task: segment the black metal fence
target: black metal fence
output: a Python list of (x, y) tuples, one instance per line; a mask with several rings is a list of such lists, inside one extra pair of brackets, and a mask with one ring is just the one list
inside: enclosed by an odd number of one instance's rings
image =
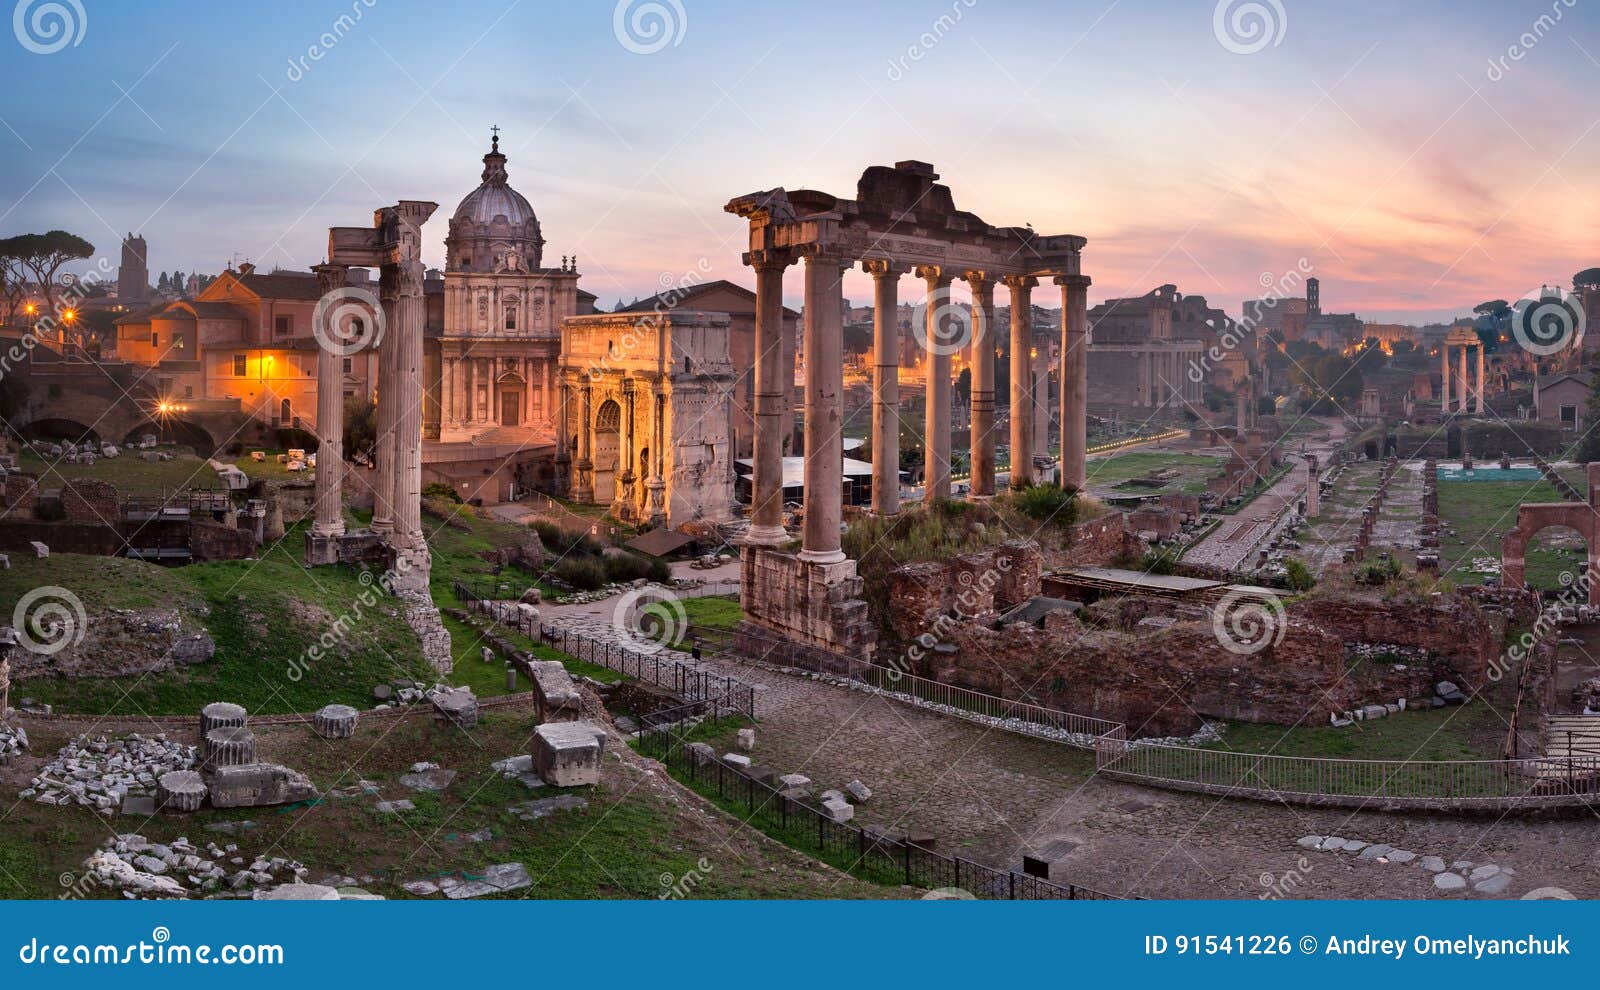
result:
[(832, 820), (826, 813), (785, 795), (751, 773), (720, 761), (696, 759), (687, 746), (694, 738), (692, 729), (685, 731), (682, 720), (657, 718), (660, 724), (645, 727), (638, 736), (638, 751), (667, 765), (699, 792), (740, 808), (747, 824), (858, 877), (885, 884), (903, 884), (933, 890), (948, 888), (963, 890), (980, 899), (1019, 900), (1111, 900), (1120, 898), (1088, 887), (1056, 884), (1039, 878), (940, 854), (899, 835)]
[(542, 626), (540, 632), (541, 638), (552, 646), (573, 657), (670, 690), (687, 700), (701, 704), (714, 703), (719, 713), (757, 718), (756, 689), (743, 681), (684, 663), (662, 653), (630, 649), (617, 643), (596, 639), (562, 627)]

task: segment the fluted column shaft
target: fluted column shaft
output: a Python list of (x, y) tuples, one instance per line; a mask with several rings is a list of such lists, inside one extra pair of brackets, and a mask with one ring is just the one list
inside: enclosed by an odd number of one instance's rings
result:
[(924, 465), (925, 503), (930, 503), (950, 498), (951, 396), (951, 353), (960, 347), (951, 323), (950, 291), (951, 277), (936, 265), (917, 268), (916, 274), (926, 282), (925, 325), (926, 369), (924, 436), (925, 444)]
[(1448, 415), (1451, 411), (1451, 387), (1450, 348), (1448, 344), (1441, 344), (1441, 384), (1442, 400), (1441, 407), (1442, 413)]
[(380, 275), (380, 292), (383, 314), (383, 332), (378, 347), (377, 400), (375, 415), (376, 438), (374, 454), (377, 464), (371, 532), (387, 538), (394, 530), (394, 510), (393, 501), (396, 471), (396, 435), (397, 405), (400, 399), (398, 377), (398, 349), (401, 323), (399, 273), (397, 266), (384, 265)]
[(805, 398), (805, 513), (801, 559), (825, 565), (843, 560), (840, 530), (842, 515), (842, 273), (850, 263), (844, 256), (820, 251), (806, 256), (805, 272), (804, 341), (806, 375)]
[(1458, 363), (1459, 367), (1460, 396), (1458, 406), (1460, 413), (1465, 414), (1469, 412), (1471, 393), (1471, 386), (1468, 369), (1468, 347), (1458, 347), (1459, 355)]
[(1010, 380), (1010, 434), (1011, 462), (1009, 483), (1012, 490), (1019, 490), (1032, 484), (1034, 480), (1032, 453), (1036, 443), (1034, 416), (1034, 378), (1031, 367), (1032, 335), (1031, 292), (1038, 279), (1028, 276), (1008, 276), (1005, 281), (1010, 293), (1010, 353), (1009, 358)]
[[(792, 377), (792, 355), (785, 355), (783, 320), (783, 274), (793, 259), (786, 254), (768, 253), (751, 259), (756, 276), (755, 383), (755, 434), (753, 446), (752, 499), (752, 524), (746, 535), (746, 543), (759, 546), (781, 546), (788, 538), (783, 525), (783, 454), (785, 437), (792, 427), (789, 406)], [(789, 368), (790, 381), (784, 381), (785, 368)]]
[(872, 508), (878, 515), (891, 515), (899, 512), (899, 335), (897, 319), (898, 305), (898, 280), (905, 271), (884, 260), (873, 260), (864, 263), (865, 269), (874, 276), (874, 395), (871, 454), (873, 463)]
[(973, 497), (992, 496), (995, 491), (995, 282), (986, 272), (967, 272), (965, 283), (973, 289), (973, 366), (973, 423), (971, 427), (971, 455), (973, 459)]
[(1061, 286), (1062, 304), (1061, 388), (1062, 472), (1061, 485), (1082, 491), (1086, 482), (1087, 438), (1087, 356), (1089, 344), (1087, 321), (1087, 290), (1092, 281), (1087, 275), (1056, 276), (1055, 282)]
[(1475, 405), (1474, 412), (1479, 415), (1485, 414), (1485, 402), (1484, 398), (1485, 390), (1484, 380), (1485, 376), (1485, 349), (1480, 345), (1477, 349), (1477, 375)]
[(423, 341), (426, 319), (426, 302), (424, 294), (424, 267), (419, 259), (401, 263), (399, 313), (398, 338), (395, 359), (397, 388), (395, 422), (395, 446), (393, 490), (393, 541), (397, 547), (420, 550), (424, 545), (421, 521), (421, 456), (424, 390), (423, 371)]
[[(343, 413), (342, 353), (335, 343), (342, 338), (337, 327), (320, 327), (315, 335), (319, 346), (317, 366), (317, 409), (316, 424), (319, 441), (315, 490), (315, 516), (312, 533), (326, 537), (343, 535), (346, 530), (342, 514), (342, 483), (344, 466), (342, 450)], [(342, 289), (347, 285), (348, 268), (338, 265), (319, 265), (314, 268), (323, 297)], [(328, 317), (336, 316), (338, 307), (329, 306)]]

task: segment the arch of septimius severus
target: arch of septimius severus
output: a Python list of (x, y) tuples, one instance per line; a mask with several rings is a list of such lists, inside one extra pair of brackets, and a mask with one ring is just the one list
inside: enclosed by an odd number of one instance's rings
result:
[[(752, 521), (743, 555), (742, 590), (748, 648), (771, 653), (770, 633), (788, 642), (797, 662), (828, 666), (840, 655), (869, 661), (875, 640), (854, 563), (842, 551), (842, 272), (859, 262), (875, 279), (873, 463), (873, 509), (886, 514), (898, 511), (898, 345), (895, 321), (899, 279), (908, 273), (925, 283), (929, 368), (926, 402), (926, 500), (950, 496), (951, 356), (964, 342), (952, 342), (950, 287), (955, 278), (967, 281), (972, 297), (972, 493), (979, 498), (995, 494), (993, 288), (1002, 283), (1011, 291), (1011, 486), (1022, 487), (1032, 482), (1030, 393), (1031, 291), (1048, 277), (1061, 291), (1061, 363), (1062, 483), (1082, 489), (1086, 467), (1087, 287), (1079, 259), (1086, 239), (1075, 235), (1038, 235), (1029, 227), (995, 227), (960, 209), (929, 163), (907, 161), (865, 170), (852, 200), (813, 190), (774, 189), (735, 198), (724, 209), (749, 221), (749, 249), (743, 258), (756, 275), (756, 413)], [(795, 555), (778, 550), (788, 542), (782, 519), (782, 452), (786, 383), (782, 381), (782, 296), (785, 270), (804, 263), (804, 521), (801, 550)]]

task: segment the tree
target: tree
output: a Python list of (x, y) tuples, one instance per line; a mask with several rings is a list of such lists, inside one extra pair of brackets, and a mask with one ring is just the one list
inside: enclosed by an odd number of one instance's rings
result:
[(1600, 371), (1591, 370), (1593, 382), (1585, 413), (1585, 423), (1588, 427), (1578, 451), (1578, 459), (1587, 462), (1600, 462), (1600, 432), (1592, 428), (1594, 423), (1600, 423), (1600, 394)]
[(60, 230), (53, 230), (43, 234), (24, 234), (0, 241), (0, 254), (13, 258), (33, 277), (45, 299), (47, 313), (54, 313), (57, 307), (55, 294), (58, 274), (63, 266), (71, 261), (86, 259), (94, 254), (94, 246), (79, 236)]
[(343, 453), (347, 460), (362, 456), (369, 458), (377, 440), (376, 406), (369, 396), (355, 395), (346, 399), (344, 405)]
[(8, 325), (15, 324), (18, 314), (22, 312), (27, 292), (28, 281), (26, 272), (19, 259), (7, 253), (4, 241), (0, 241), (0, 290), (3, 290), (5, 309), (4, 323)]
[(1600, 267), (1586, 269), (1572, 276), (1574, 289), (1587, 288), (1600, 288)]

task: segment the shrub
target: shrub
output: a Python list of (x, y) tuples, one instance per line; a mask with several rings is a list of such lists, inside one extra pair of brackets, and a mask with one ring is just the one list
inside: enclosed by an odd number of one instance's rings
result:
[(1284, 562), (1286, 584), (1290, 590), (1297, 592), (1303, 592), (1311, 590), (1317, 583), (1309, 568), (1304, 562), (1294, 558), (1286, 558)]
[(1378, 559), (1363, 562), (1354, 572), (1353, 579), (1356, 583), (1367, 585), (1383, 585), (1400, 575), (1400, 567), (1392, 557), (1385, 556)]
[(1063, 527), (1070, 526), (1077, 521), (1077, 492), (1051, 484), (1035, 484), (1023, 489), (1011, 496), (1012, 503), (1018, 512), (1035, 521), (1053, 523)]
[(606, 577), (610, 582), (617, 583), (627, 582), (642, 578), (661, 583), (669, 582), (671, 577), (670, 567), (664, 561), (649, 559), (629, 552), (614, 552), (603, 555), (602, 563)]
[(602, 544), (585, 533), (571, 531), (545, 520), (536, 520), (531, 524), (542, 544), (549, 553), (555, 556), (569, 555), (574, 553), (584, 555), (599, 555), (604, 549)]
[(424, 500), (433, 499), (431, 500), (451, 502), (459, 504), (462, 500), (452, 485), (440, 482), (434, 482), (423, 487), (421, 495)]
[(1177, 564), (1177, 556), (1176, 549), (1172, 547), (1148, 551), (1140, 562), (1139, 568), (1149, 574), (1156, 575), (1169, 575), (1173, 574)]
[(557, 579), (581, 591), (594, 591), (607, 584), (607, 571), (599, 557), (587, 555), (574, 555), (563, 558), (551, 569), (550, 574)]

